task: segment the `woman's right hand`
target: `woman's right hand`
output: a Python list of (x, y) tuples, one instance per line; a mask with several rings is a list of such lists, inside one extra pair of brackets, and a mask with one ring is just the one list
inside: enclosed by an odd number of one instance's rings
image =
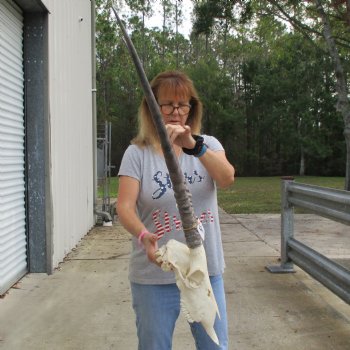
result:
[(143, 243), (148, 259), (159, 266), (161, 265), (156, 261), (155, 253), (158, 249), (158, 245), (157, 240), (158, 242), (158, 236), (155, 234), (147, 232), (143, 237), (141, 241)]

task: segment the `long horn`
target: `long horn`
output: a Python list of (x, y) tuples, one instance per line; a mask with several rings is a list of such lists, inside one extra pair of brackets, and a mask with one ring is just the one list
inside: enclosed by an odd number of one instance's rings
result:
[(185, 180), (169, 139), (162, 117), (159, 107), (145, 73), (141, 62), (134, 46), (114, 6), (111, 6), (123, 35), (124, 39), (137, 71), (145, 96), (148, 105), (155, 125), (159, 136), (166, 163), (172, 183), (175, 198), (181, 219), (187, 245), (190, 249), (198, 247), (202, 244), (202, 240), (197, 228), (198, 224), (197, 220), (195, 216), (192, 204), (191, 195), (185, 183)]

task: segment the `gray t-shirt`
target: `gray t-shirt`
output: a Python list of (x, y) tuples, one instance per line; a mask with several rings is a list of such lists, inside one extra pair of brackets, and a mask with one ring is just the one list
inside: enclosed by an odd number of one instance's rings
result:
[[(159, 236), (158, 245), (160, 247), (165, 244), (172, 238), (185, 243), (185, 239), (180, 217), (175, 200), (171, 182), (165, 161), (163, 156), (153, 151), (152, 147), (141, 147), (131, 144), (127, 149), (123, 157), (118, 175), (132, 177), (140, 181), (140, 192), (136, 203), (139, 217), (149, 231), (155, 233)], [(182, 153), (179, 159), (179, 164), (184, 175), (187, 186), (192, 195), (192, 201), (195, 214), (201, 222), (205, 231), (205, 239), (204, 244), (207, 258), (209, 275), (217, 275), (223, 273), (225, 265), (224, 261), (218, 212), (216, 185), (198, 158)], [(137, 239), (133, 236), (131, 259), (130, 258), (129, 278), (131, 282), (143, 284), (166, 284), (175, 282), (174, 272), (165, 272), (159, 267), (149, 261), (143, 248), (138, 245)], [(207, 146), (214, 151), (223, 150), (222, 144), (213, 136), (202, 135)]]

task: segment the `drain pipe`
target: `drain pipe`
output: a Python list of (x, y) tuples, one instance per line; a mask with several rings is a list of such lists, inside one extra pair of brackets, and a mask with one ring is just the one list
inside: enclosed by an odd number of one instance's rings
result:
[(91, 51), (92, 73), (92, 131), (93, 153), (93, 196), (94, 214), (98, 216), (102, 217), (104, 226), (112, 226), (112, 218), (110, 213), (103, 211), (99, 211), (97, 207), (97, 119), (96, 96), (97, 91), (96, 86), (96, 41), (95, 37), (96, 25), (95, 23), (96, 19), (96, 7), (95, 0), (91, 0)]

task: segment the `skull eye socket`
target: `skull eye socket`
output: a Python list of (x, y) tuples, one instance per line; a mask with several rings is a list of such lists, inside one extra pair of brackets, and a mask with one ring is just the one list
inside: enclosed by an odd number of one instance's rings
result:
[(187, 277), (190, 283), (193, 288), (199, 287), (199, 286), (203, 280), (205, 276), (204, 275), (203, 271), (199, 270), (197, 270), (189, 274), (188, 275)]

